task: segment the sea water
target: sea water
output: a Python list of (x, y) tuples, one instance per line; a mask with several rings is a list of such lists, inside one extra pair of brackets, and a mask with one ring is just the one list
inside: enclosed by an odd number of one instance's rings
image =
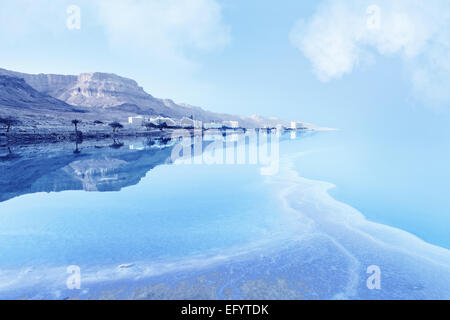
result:
[[(445, 247), (448, 241), (445, 225), (448, 215), (442, 214), (448, 207), (445, 200), (434, 206), (413, 206), (417, 211), (407, 211), (411, 179), (402, 184), (389, 180), (408, 170), (390, 162), (391, 169), (386, 172), (385, 153), (375, 160), (342, 132), (303, 133), (288, 132), (273, 134), (270, 151), (277, 152), (275, 170), (265, 170), (261, 163), (250, 163), (248, 154), (244, 163), (221, 161), (206, 164), (202, 153), (200, 161), (174, 161), (172, 152), (178, 141), (158, 143), (141, 139), (109, 144), (86, 144), (74, 153), (69, 145), (10, 149), (2, 159), (2, 200), (0, 207), (0, 297), (9, 298), (100, 298), (108, 288), (107, 298), (266, 298), (270, 299), (415, 298), (449, 298), (450, 254)], [(374, 290), (367, 285), (367, 269), (374, 266), (383, 272), (383, 287)], [(83, 286), (74, 292), (66, 285), (71, 265), (81, 269)], [(420, 193), (416, 193), (413, 202), (426, 204)], [(235, 145), (223, 143), (220, 134), (216, 139), (226, 149)], [(431, 194), (438, 189), (423, 188), (424, 195)], [(252, 142), (246, 141), (246, 150), (250, 152)], [(430, 221), (422, 224), (426, 212)]]

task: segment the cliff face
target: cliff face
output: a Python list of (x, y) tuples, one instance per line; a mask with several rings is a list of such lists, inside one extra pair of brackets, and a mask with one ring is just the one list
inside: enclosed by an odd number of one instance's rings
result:
[(39, 74), (35, 75), (16, 72), (3, 69), (0, 69), (0, 75), (4, 75), (12, 77), (24, 79), (26, 83), (38, 91), (75, 106), (98, 107), (112, 107), (145, 99), (153, 98), (144, 91), (134, 80), (121, 77), (113, 74), (101, 73), (85, 73), (77, 76), (69, 75)]
[(61, 95), (67, 90), (76, 84), (77, 80), (77, 76), (65, 75), (45, 74), (41, 74), (35, 75), (11, 71), (4, 69), (0, 69), (0, 75), (4, 75), (12, 77), (24, 79), (26, 83), (36, 90), (40, 92), (51, 96), (57, 98)]
[[(48, 95), (55, 99), (53, 103), (60, 106), (62, 102), (89, 111), (91, 115), (95, 114), (96, 119), (105, 119), (112, 116), (119, 121), (125, 121), (129, 115), (146, 115), (153, 116), (158, 115), (176, 118), (188, 117), (192, 116), (197, 120), (207, 122), (211, 121), (234, 120), (239, 121), (240, 125), (249, 128), (255, 127), (274, 126), (278, 124), (287, 125), (287, 122), (276, 119), (270, 119), (259, 117), (244, 117), (215, 113), (185, 104), (178, 104), (169, 99), (159, 99), (145, 92), (134, 80), (107, 73), (85, 73), (77, 76), (73, 75), (38, 74), (37, 75), (21, 73), (7, 70), (0, 68), (0, 75), (24, 79), (25, 83), (42, 95)], [(48, 105), (50, 97), (46, 97), (47, 101)], [(23, 103), (16, 105), (23, 107)], [(56, 99), (60, 100), (57, 104)]]
[(73, 112), (77, 109), (64, 102), (50, 96), (42, 92), (36, 90), (29, 85), (22, 79), (14, 77), (0, 75), (0, 112), (7, 107), (10, 108), (17, 108), (20, 110), (51, 110), (69, 112)]
[(127, 103), (133, 104), (145, 102), (150, 103), (154, 98), (148, 94), (133, 80), (121, 77), (113, 74), (97, 73), (86, 73), (78, 76), (76, 82), (59, 96), (57, 98), (76, 106), (101, 107), (115, 107)]
[(208, 113), (200, 108), (192, 107), (185, 105), (179, 105), (168, 99), (158, 99), (147, 93), (134, 80), (107, 73), (84, 73), (77, 76), (69, 75), (39, 74), (35, 75), (16, 72), (3, 69), (0, 69), (0, 75), (4, 75), (24, 79), (26, 83), (37, 91), (51, 96), (74, 106), (100, 108), (114, 108), (125, 111), (129, 111), (131, 106), (134, 112), (149, 115), (160, 115), (179, 118), (192, 115), (201, 120), (206, 120)]

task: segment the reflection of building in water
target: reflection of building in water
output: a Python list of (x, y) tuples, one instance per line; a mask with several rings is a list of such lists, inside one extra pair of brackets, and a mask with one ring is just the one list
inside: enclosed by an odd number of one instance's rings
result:
[(25, 194), (40, 192), (56, 192), (69, 190), (106, 191), (118, 191), (125, 187), (137, 184), (150, 170), (159, 165), (182, 161), (189, 164), (238, 164), (261, 165), (261, 173), (266, 174), (276, 172), (278, 161), (278, 136), (274, 131), (268, 135), (263, 135), (253, 130), (247, 130), (245, 133), (233, 130), (226, 131), (218, 129), (205, 131), (180, 129), (171, 131), (170, 135), (157, 135), (141, 139), (132, 139), (123, 142), (125, 147), (117, 149), (110, 147), (111, 141), (86, 141), (82, 147), (80, 154), (74, 155), (72, 144), (39, 145), (9, 150), (0, 147), (0, 163), (1, 167), (0, 184), (0, 202)]
[(129, 147), (130, 150), (144, 150), (145, 148), (145, 146), (143, 142), (141, 140), (141, 142), (130, 144)]
[(180, 142), (173, 147), (171, 157), (172, 163), (181, 164), (205, 164), (209, 165), (214, 164), (227, 165), (244, 164), (261, 165), (261, 174), (266, 175), (270, 175), (274, 174), (278, 171), (279, 161), (279, 133), (276, 131), (263, 132), (251, 131), (244, 133), (237, 133), (233, 130), (226, 134), (220, 130), (208, 131), (203, 137), (199, 139), (185, 135), (181, 132), (173, 132), (172, 140)]
[(204, 141), (223, 141), (224, 139), (224, 137), (222, 133), (218, 131), (216, 133), (216, 131), (212, 133), (207, 133), (203, 138)]
[(209, 129), (219, 129), (223, 127), (224, 126), (220, 123), (216, 122), (212, 122), (208, 123), (204, 123), (203, 127), (208, 130)]
[(291, 131), (290, 136), (291, 140), (295, 140), (296, 138), (296, 131)]

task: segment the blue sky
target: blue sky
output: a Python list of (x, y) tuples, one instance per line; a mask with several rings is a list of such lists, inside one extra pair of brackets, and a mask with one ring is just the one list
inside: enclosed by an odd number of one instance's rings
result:
[[(362, 0), (303, 1), (169, 0), (92, 1), (82, 0), (0, 1), (1, 67), (31, 73), (54, 73), (75, 74), (94, 71), (111, 72), (135, 79), (148, 92), (155, 96), (200, 106), (210, 110), (246, 115), (256, 114), (308, 121), (322, 125), (343, 128), (377, 128), (380, 123), (394, 130), (400, 128), (409, 129), (424, 122), (434, 126), (445, 124), (449, 115), (446, 107), (450, 99), (450, 68), (448, 26), (449, 5), (444, 1), (408, 1)], [(81, 10), (81, 29), (69, 30), (66, 25), (68, 5), (77, 5)], [(366, 30), (366, 23), (375, 15), (366, 11), (373, 4), (380, 10), (381, 27), (374, 31)]]

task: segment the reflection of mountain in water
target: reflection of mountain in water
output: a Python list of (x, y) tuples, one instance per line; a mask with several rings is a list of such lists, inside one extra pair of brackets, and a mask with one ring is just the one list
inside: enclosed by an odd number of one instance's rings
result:
[[(122, 144), (107, 142), (84, 144), (80, 146), (81, 153), (74, 153), (75, 146), (70, 144), (37, 145), (20, 148), (1, 148), (0, 155), (0, 201), (4, 201), (24, 194), (40, 192), (55, 192), (69, 190), (102, 191), (118, 191), (124, 187), (137, 184), (146, 174), (150, 170), (160, 164), (169, 163), (172, 148), (170, 141), (158, 139), (147, 141), (128, 141)], [(141, 147), (135, 148), (136, 142)]]
[[(112, 141), (88, 141), (81, 144), (69, 143), (45, 144), (30, 145), (19, 147), (0, 147), (0, 202), (25, 194), (41, 192), (56, 192), (70, 190), (103, 191), (118, 191), (125, 187), (137, 184), (151, 169), (161, 164), (168, 164), (172, 162), (171, 156), (174, 145), (182, 140), (161, 136), (154, 136), (138, 140)], [(213, 145), (219, 148), (228, 144), (234, 145), (234, 141), (239, 141), (239, 135), (242, 139), (246, 134), (236, 134), (226, 135), (222, 133), (216, 135), (199, 136), (191, 141), (191, 137), (186, 137), (183, 144), (194, 149), (192, 144), (198, 138), (203, 142), (199, 152), (205, 152), (206, 146)], [(267, 136), (267, 132), (253, 133), (255, 147), (263, 136)], [(292, 136), (282, 135), (276, 140), (296, 139)]]

